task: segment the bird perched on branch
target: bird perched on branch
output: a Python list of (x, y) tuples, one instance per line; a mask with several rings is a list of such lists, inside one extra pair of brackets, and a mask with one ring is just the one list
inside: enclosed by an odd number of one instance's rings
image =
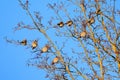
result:
[(25, 46), (26, 44), (27, 46), (27, 40), (25, 39), (21, 41), (20, 44)]
[(70, 20), (65, 23), (67, 26), (70, 26), (74, 23), (72, 22), (74, 21)]
[(62, 28), (64, 25), (64, 23), (63, 22), (59, 22), (57, 25)]
[(41, 50), (41, 53), (49, 52), (47, 51), (51, 48), (50, 47), (49, 45), (45, 45)]
[(59, 57), (58, 56), (54, 58), (52, 62), (52, 66), (53, 65), (59, 61)]
[(35, 39), (32, 43), (32, 47), (31, 45), (32, 49), (35, 49), (38, 45), (38, 41), (36, 40)]
[(86, 22), (89, 23), (90, 25), (94, 23), (95, 21), (94, 17), (91, 18)]
[(81, 32), (79, 37), (82, 38), (86, 37), (87, 33), (88, 32), (84, 31), (82, 32)]
[(97, 14), (97, 16), (102, 14), (101, 10), (99, 9), (97, 9), (95, 13)]

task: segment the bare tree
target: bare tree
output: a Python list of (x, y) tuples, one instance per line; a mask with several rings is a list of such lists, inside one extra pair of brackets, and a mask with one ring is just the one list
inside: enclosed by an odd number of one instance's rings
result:
[[(48, 78), (54, 80), (107, 80), (120, 79), (120, 24), (119, 20), (120, 16), (120, 11), (116, 6), (116, 1), (118, 0), (58, 0), (58, 2), (48, 3), (47, 7), (53, 11), (54, 11), (54, 15), (44, 24), (42, 22), (42, 16), (36, 11), (33, 15), (29, 8), (30, 8), (29, 1), (23, 2), (22, 0), (18, 0), (21, 6), (26, 12), (29, 16), (33, 22), (34, 26), (23, 24), (25, 23), (18, 23), (17, 27), (13, 30), (17, 31), (25, 28), (29, 30), (36, 30), (40, 32), (40, 34), (44, 35), (44, 37), (47, 41), (47, 43), (43, 41), (44, 45), (45, 46), (39, 46), (38, 42), (41, 40), (36, 39), (39, 37), (43, 37), (39, 36), (34, 40), (31, 43), (27, 38), (21, 41), (18, 41), (7, 39), (6, 40), (11, 43), (18, 45), (29, 46), (27, 47), (32, 48), (32, 52), (36, 54), (33, 57), (28, 60), (28, 65), (35, 66), (40, 69), (45, 70), (46, 74), (46, 78)], [(50, 34), (48, 34), (49, 30), (52, 33)], [(48, 26), (45, 25), (47, 24)]]

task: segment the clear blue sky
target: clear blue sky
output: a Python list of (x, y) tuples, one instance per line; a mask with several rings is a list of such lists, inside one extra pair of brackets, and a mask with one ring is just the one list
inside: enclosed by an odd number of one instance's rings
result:
[[(13, 29), (16, 25), (18, 22), (23, 21), (27, 24), (31, 24), (32, 23), (30, 18), (26, 15), (25, 11), (20, 7), (18, 1), (16, 0), (1, 0), (0, 5), (0, 22), (1, 26), (0, 33), (0, 45), (1, 43), (0, 50), (0, 80), (44, 80), (44, 74), (38, 69), (34, 67), (29, 67), (26, 65), (26, 61), (31, 57), (30, 54), (29, 50), (28, 50), (24, 47), (6, 43), (6, 42), (3, 38), (6, 36), (11, 39), (16, 39), (20, 40), (25, 38), (27, 37), (25, 36), (30, 36), (26, 38), (32, 39), (35, 39), (37, 35), (35, 35), (29, 31), (28, 30), (26, 35), (25, 31), (26, 33), (26, 30), (19, 31), (15, 33), (13, 33)], [(50, 14), (49, 15), (51, 14), (47, 12), (48, 10), (48, 8), (43, 9), (46, 5), (47, 1), (53, 1), (51, 0), (30, 0), (31, 4), (31, 10), (35, 11), (37, 10), (42, 12), (41, 14), (46, 18), (48, 17), (44, 15)], [(41, 8), (40, 5), (43, 5)], [(30, 37), (31, 35), (32, 37), (32, 38)], [(117, 4), (119, 5), (118, 2)], [(119, 7), (118, 5), (117, 7)], [(37, 33), (36, 31), (35, 33)], [(43, 76), (41, 76), (42, 74)], [(118, 1), (119, 3), (119, 0)]]
[[(13, 33), (13, 29), (16, 25), (18, 22), (23, 21), (27, 24), (31, 24), (31, 20), (30, 19), (26, 14), (24, 10), (20, 7), (18, 1), (16, 0), (2, 0), (0, 3), (0, 22), (1, 26), (0, 33), (0, 45), (1, 43), (0, 50), (0, 80), (43, 80), (44, 76), (44, 74), (38, 69), (34, 67), (29, 67), (26, 65), (26, 61), (30, 58), (30, 54), (29, 50), (28, 50), (24, 47), (6, 43), (6, 42), (3, 38), (6, 36), (11, 39), (16, 39), (20, 40), (24, 38), (26, 37), (24, 36), (32, 36), (32, 32), (31, 34), (28, 30), (28, 34), (25, 34), (25, 32), (26, 30), (15, 32), (17, 33)], [(34, 10), (35, 12), (36, 8), (40, 10), (44, 10), (46, 9), (39, 8), (39, 4), (40, 6), (42, 3), (43, 7), (44, 7), (47, 0), (43, 1), (39, 0), (30, 0), (31, 2), (31, 6), (34, 6)], [(31, 39), (35, 39), (34, 37)], [(23, 32), (23, 34), (20, 33)], [(42, 74), (43, 76), (41, 76)]]

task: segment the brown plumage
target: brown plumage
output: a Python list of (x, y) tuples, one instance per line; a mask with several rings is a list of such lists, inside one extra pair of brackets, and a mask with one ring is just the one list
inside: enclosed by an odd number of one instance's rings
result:
[(74, 23), (71, 21), (72, 20), (68, 21), (64, 24), (67, 24), (67, 26), (70, 26)]
[(99, 9), (97, 9), (95, 13), (98, 15), (102, 14), (101, 10)]
[(94, 23), (95, 21), (94, 17), (93, 17), (91, 18), (90, 18), (88, 22), (90, 25)]
[(53, 65), (59, 61), (59, 57), (55, 57), (52, 62), (52, 66)]
[(59, 27), (63, 27), (65, 25), (63, 24), (65, 23), (61, 22), (57, 24)]
[(27, 46), (27, 40), (25, 39), (21, 41), (20, 44), (25, 46), (26, 44)]
[(45, 46), (41, 49), (41, 53), (43, 53), (48, 52), (48, 51), (50, 47), (51, 46), (47, 45)]
[(83, 37), (83, 38), (86, 37), (87, 33), (88, 32), (84, 31), (80, 33), (80, 38)]
[(32, 43), (32, 47), (31, 45), (32, 49), (35, 49), (38, 45), (38, 41), (36, 40), (35, 39)]

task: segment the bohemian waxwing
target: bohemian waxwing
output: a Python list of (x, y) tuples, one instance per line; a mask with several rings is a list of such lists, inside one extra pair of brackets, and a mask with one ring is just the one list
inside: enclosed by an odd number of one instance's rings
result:
[(94, 23), (95, 21), (94, 17), (93, 17), (91, 18), (90, 18), (88, 22), (90, 25)]
[(67, 24), (67, 26), (71, 26), (73, 23), (73, 21), (69, 20), (71, 21), (68, 21), (64, 24)]
[(98, 15), (102, 14), (101, 10), (99, 9), (97, 9), (95, 13)]
[(84, 31), (80, 33), (80, 38), (82, 38), (86, 37), (87, 33), (88, 32)]
[(25, 46), (26, 44), (27, 46), (27, 40), (25, 39), (21, 41), (20, 44)]
[(65, 23), (61, 22), (57, 24), (59, 27), (63, 27), (65, 25), (63, 24)]
[(49, 45), (45, 45), (41, 50), (41, 53), (49, 52), (48, 51), (50, 47)]
[(32, 47), (31, 45), (32, 49), (35, 49), (38, 45), (38, 41), (36, 40), (35, 39), (32, 43)]
[(52, 62), (52, 66), (53, 65), (59, 61), (59, 57), (55, 57)]

